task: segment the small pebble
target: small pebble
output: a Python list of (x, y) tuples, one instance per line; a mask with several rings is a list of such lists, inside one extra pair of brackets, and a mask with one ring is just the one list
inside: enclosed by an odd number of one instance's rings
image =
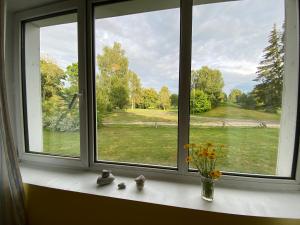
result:
[(123, 182), (118, 184), (118, 189), (121, 190), (126, 188), (126, 184)]

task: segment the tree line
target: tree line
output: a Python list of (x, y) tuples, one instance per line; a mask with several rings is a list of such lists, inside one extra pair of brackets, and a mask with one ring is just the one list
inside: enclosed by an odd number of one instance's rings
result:
[[(284, 32), (279, 32), (274, 24), (268, 40), (268, 45), (263, 51), (264, 55), (258, 67), (255, 80), (257, 83), (251, 92), (245, 93), (238, 89), (232, 89), (228, 97), (223, 90), (224, 84), (223, 75), (219, 70), (204, 66), (197, 70), (191, 71), (190, 111), (193, 115), (208, 111), (225, 102), (237, 104), (241, 107), (249, 109), (260, 109), (271, 112), (276, 112), (281, 106), (281, 100), (283, 76), (284, 52)], [(103, 49), (103, 53), (96, 56), (98, 71), (95, 86), (96, 92), (97, 114), (97, 121), (100, 126), (104, 115), (114, 110), (131, 108), (168, 110), (172, 107), (177, 108), (178, 104), (178, 94), (172, 94), (167, 86), (162, 86), (159, 92), (152, 88), (148, 88), (142, 87), (141, 81), (139, 75), (135, 72), (129, 69), (129, 62), (120, 43), (115, 42), (112, 47), (106, 45)], [(52, 59), (42, 58), (40, 62), (42, 93), (43, 127), (62, 131), (69, 130), (79, 130), (78, 86), (78, 64), (74, 63), (68, 66), (65, 71), (58, 66)]]
[(103, 117), (106, 113), (114, 110), (130, 108), (133, 109), (137, 108), (144, 109), (157, 109), (168, 110), (172, 106), (177, 107), (178, 96), (176, 94), (172, 94), (167, 86), (162, 86), (158, 93), (154, 88), (148, 88), (142, 87), (141, 81), (139, 75), (135, 72), (129, 69), (129, 63), (124, 51), (120, 43), (115, 42), (112, 47), (104, 46), (102, 55), (97, 55), (98, 74), (96, 76), (96, 89), (97, 115), (98, 123), (100, 124)]

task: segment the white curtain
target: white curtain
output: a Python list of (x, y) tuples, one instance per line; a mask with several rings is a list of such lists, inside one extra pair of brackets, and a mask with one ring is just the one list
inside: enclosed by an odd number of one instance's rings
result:
[(9, 117), (7, 97), (5, 75), (5, 37), (6, 9), (5, 0), (0, 0), (0, 225), (25, 225), (26, 221), (25, 215), (23, 186), (18, 163), (17, 152), (12, 133), (12, 128)]

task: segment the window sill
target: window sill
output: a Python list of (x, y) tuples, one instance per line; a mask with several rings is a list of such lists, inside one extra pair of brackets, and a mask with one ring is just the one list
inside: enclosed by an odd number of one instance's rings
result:
[[(169, 206), (198, 210), (239, 215), (263, 217), (300, 219), (300, 191), (287, 191), (289, 192), (275, 191), (249, 190), (244, 189), (230, 188), (216, 187), (215, 192), (215, 199), (211, 204), (201, 199), (201, 186), (197, 184), (190, 184), (156, 180), (146, 180), (144, 191), (137, 191), (133, 178), (121, 176), (116, 176), (114, 183), (100, 188), (96, 183), (99, 172), (89, 171), (44, 167), (22, 164), (21, 167), (21, 172), (24, 183), (64, 190), (108, 197)], [(117, 190), (117, 184), (121, 182), (125, 182), (127, 186), (125, 190)]]

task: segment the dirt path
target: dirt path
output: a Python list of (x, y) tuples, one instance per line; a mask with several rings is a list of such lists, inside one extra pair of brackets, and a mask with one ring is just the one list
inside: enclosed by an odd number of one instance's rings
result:
[[(199, 122), (195, 123), (195, 122), (191, 123), (191, 126), (195, 127), (199, 126), (204, 127), (255, 127), (276, 128), (280, 128), (280, 124), (279, 122), (271, 121), (259, 121), (255, 120), (239, 119), (229, 119), (219, 118), (201, 117), (206, 120), (208, 121)], [(162, 126), (177, 126), (177, 123), (173, 122), (132, 122), (123, 121), (119, 122), (103, 122), (103, 125), (141, 125), (157, 127)]]

